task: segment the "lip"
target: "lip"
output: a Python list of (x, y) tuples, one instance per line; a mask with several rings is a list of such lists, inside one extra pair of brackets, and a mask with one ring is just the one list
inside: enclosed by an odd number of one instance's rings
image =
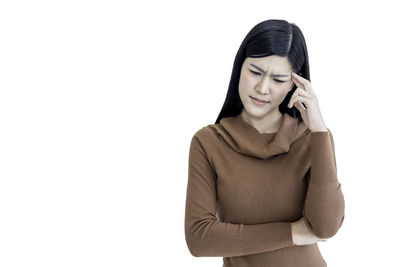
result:
[(264, 105), (268, 103), (269, 103), (269, 101), (261, 100), (260, 100), (257, 98), (250, 96), (251, 100), (252, 98), (253, 103), (257, 104), (258, 105)]

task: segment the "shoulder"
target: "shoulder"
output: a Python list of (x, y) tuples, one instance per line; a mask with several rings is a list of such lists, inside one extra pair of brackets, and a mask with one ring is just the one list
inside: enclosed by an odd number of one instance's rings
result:
[(327, 127), (327, 131), (311, 131), (306, 124), (302, 121), (301, 121), (298, 128), (295, 139), (295, 143), (298, 143), (307, 146), (311, 146), (311, 143), (314, 139), (314, 143), (317, 140), (330, 139), (331, 143), (333, 143), (333, 135), (331, 129)]
[(316, 138), (316, 137), (321, 138), (331, 138), (329, 139), (333, 140), (333, 135), (331, 129), (327, 127), (327, 131), (310, 131), (310, 136)]
[(334, 142), (334, 138), (331, 129), (327, 127), (327, 131), (319, 131), (311, 132), (311, 141), (316, 144), (329, 144), (333, 147), (335, 146)]
[(192, 139), (197, 139), (200, 141), (205, 141), (203, 142), (211, 141), (216, 138), (217, 135), (221, 128), (221, 125), (217, 124), (209, 124), (207, 125), (202, 127), (194, 132)]
[(308, 137), (320, 135), (326, 135), (332, 137), (333, 137), (331, 129), (327, 127), (327, 131), (311, 131), (302, 119), (299, 123), (296, 135), (297, 138), (302, 137)]
[(191, 146), (201, 146), (203, 150), (209, 153), (212, 151), (216, 149), (220, 142), (218, 136), (221, 130), (221, 125), (217, 124), (209, 124), (207, 125), (202, 127), (195, 131), (191, 139)]

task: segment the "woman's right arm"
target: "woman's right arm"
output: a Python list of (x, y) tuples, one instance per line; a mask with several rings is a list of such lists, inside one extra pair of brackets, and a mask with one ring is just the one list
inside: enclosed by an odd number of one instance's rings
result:
[(216, 174), (210, 163), (204, 148), (201, 143), (199, 137), (196, 133), (192, 138), (189, 151), (188, 178), (186, 198), (185, 217), (185, 236), (188, 248), (192, 255), (198, 257), (230, 257), (267, 252), (288, 247), (294, 247), (290, 222), (275, 222), (251, 225), (243, 224), (235, 224), (218, 221), (216, 216), (217, 202)]

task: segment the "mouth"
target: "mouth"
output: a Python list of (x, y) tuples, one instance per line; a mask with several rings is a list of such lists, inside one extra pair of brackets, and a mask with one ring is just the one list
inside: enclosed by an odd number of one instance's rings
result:
[(263, 104), (267, 103), (271, 102), (266, 100), (260, 99), (259, 99), (255, 97), (250, 96), (251, 100), (252, 99), (257, 103)]

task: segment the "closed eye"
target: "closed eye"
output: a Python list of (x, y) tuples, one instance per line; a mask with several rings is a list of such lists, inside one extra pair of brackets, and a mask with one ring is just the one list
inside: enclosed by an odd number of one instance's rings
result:
[[(260, 76), (262, 75), (258, 72), (254, 72), (256, 71), (249, 70), (250, 72), (258, 76)], [(276, 81), (280, 83), (284, 83), (286, 81), (280, 81), (282, 80), (273, 79)]]
[(260, 76), (261, 74), (257, 72), (250, 70), (249, 69), (250, 72), (256, 75)]

